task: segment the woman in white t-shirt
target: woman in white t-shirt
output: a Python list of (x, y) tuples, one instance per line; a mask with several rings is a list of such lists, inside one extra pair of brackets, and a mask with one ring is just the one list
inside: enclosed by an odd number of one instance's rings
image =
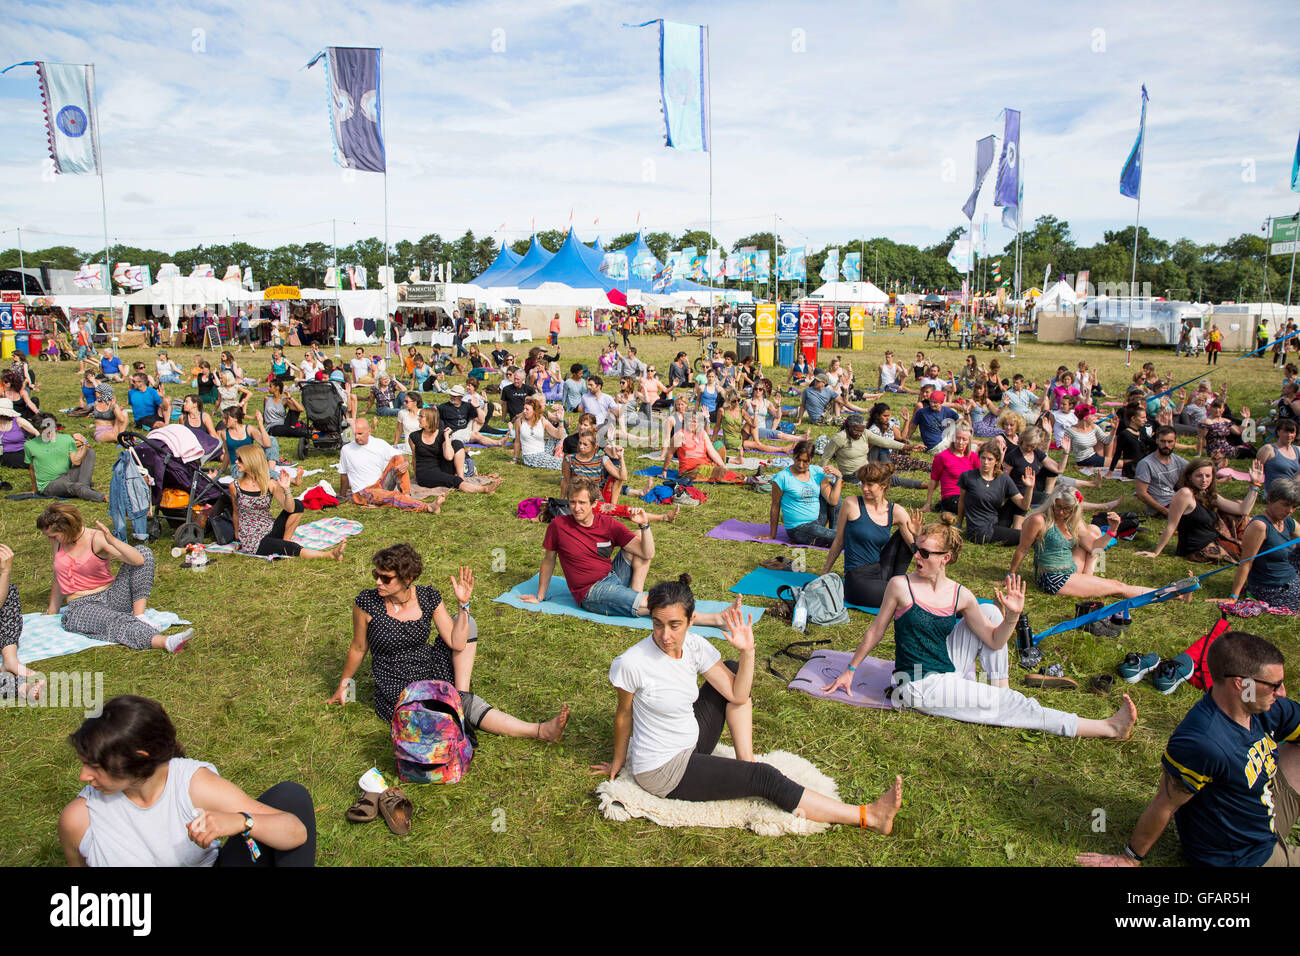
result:
[(409, 391), (404, 394), (403, 407), (398, 411), (396, 432), (393, 445), (407, 455), (412, 453), (407, 437), (413, 432), (418, 431), (422, 428), (419, 418), (420, 411), (423, 406), (417, 392)]
[[(901, 803), (902, 779), (897, 776), (893, 787), (872, 804), (849, 805), (796, 784), (769, 764), (754, 761), (752, 738), (752, 701), (750, 696), (755, 666), (753, 629), (735, 605), (723, 613), (726, 638), (740, 653), (739, 661), (722, 662), (720, 653), (705, 639), (689, 631), (696, 619), (689, 575), (684, 574), (676, 581), (661, 581), (648, 592), (647, 605), (652, 621), (652, 634), (613, 661), (609, 678), (619, 692), (614, 724), (613, 762), (594, 765), (591, 770), (607, 775), (612, 782), (626, 765), (638, 786), (659, 797), (700, 802), (758, 796), (769, 800), (787, 812), (798, 812), (811, 821), (853, 824), (887, 835)], [(725, 723), (730, 732), (737, 757), (729, 758), (712, 755)], [(707, 683), (698, 689), (696, 679), (702, 673)]]
[(281, 782), (254, 800), (237, 785), (221, 778), (212, 764), (186, 758), (172, 723), (161, 705), (152, 699), (123, 695), (107, 701), (99, 717), (88, 718), (69, 739), (83, 766), (79, 779), (88, 785), (63, 809), (58, 822), (59, 839), (69, 866), (314, 866), (316, 831), (312, 797), (299, 783)]
[(528, 467), (552, 470), (562, 470), (563, 459), (554, 454), (555, 449), (566, 435), (563, 426), (552, 421), (544, 414), (542, 401), (534, 396), (525, 400), (522, 414), (514, 422), (515, 439), (513, 444), (515, 461)]

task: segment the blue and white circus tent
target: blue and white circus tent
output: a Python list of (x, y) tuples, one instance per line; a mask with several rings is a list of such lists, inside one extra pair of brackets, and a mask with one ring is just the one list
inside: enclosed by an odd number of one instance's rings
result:
[(496, 258), (486, 270), (472, 280), (472, 284), (486, 287), (498, 284), (498, 280), (509, 272), (522, 261), (522, 257), (510, 249), (503, 241)]

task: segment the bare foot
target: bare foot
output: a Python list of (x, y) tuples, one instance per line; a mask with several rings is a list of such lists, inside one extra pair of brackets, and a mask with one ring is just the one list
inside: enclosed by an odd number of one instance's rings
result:
[(45, 679), (35, 682), (26, 681), (18, 686), (18, 692), (24, 697), (29, 700), (35, 701), (42, 698), (46, 685)]
[(902, 797), (902, 780), (901, 775), (896, 775), (894, 786), (871, 804), (867, 805), (865, 815), (867, 829), (886, 835), (891, 833), (894, 818), (901, 807)]
[(1107, 512), (1112, 511), (1119, 506), (1122, 500), (1120, 497), (1111, 501), (1103, 503), (1100, 507)]
[(330, 549), (330, 555), (337, 561), (341, 563), (346, 543), (346, 541), (340, 541), (334, 548)]
[(680, 506), (674, 506), (664, 517), (665, 522), (672, 523), (677, 516), (680, 510)]
[(1130, 696), (1126, 694), (1123, 697), (1123, 703), (1113, 716), (1105, 721), (1114, 731), (1114, 738), (1121, 740), (1128, 739), (1137, 719), (1137, 710)]
[(301, 486), (304, 473), (304, 469), (300, 464), (297, 469), (296, 475), (292, 483), (296, 487)]
[(559, 714), (550, 720), (539, 724), (539, 738), (552, 743), (558, 742), (562, 740), (565, 727), (570, 714), (568, 705), (564, 704)]

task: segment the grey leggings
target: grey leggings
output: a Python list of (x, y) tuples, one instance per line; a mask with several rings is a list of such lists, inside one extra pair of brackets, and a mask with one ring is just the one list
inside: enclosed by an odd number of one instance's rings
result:
[(91, 487), (95, 461), (95, 449), (87, 448), (80, 465), (71, 466), (68, 471), (48, 482), (41, 493), (47, 496), (65, 498), (75, 498), (97, 502), (106, 501), (106, 494), (95, 490)]
[(134, 549), (144, 558), (144, 563), (138, 566), (122, 563), (113, 584), (104, 591), (70, 601), (63, 612), (62, 627), (66, 630), (103, 640), (110, 640), (134, 649), (149, 649), (157, 629), (134, 616), (132, 610), (134, 601), (148, 598), (153, 585), (155, 566), (153, 552), (141, 544)]

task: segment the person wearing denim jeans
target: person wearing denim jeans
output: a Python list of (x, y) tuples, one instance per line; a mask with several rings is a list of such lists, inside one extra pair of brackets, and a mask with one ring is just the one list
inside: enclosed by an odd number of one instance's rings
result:
[(823, 468), (812, 464), (813, 442), (805, 440), (795, 445), (791, 453), (793, 464), (773, 477), (769, 534), (759, 536), (759, 541), (776, 539), (778, 522), (784, 524), (787, 536), (793, 543), (829, 548), (835, 539), (841, 487), (839, 470), (830, 464)]

